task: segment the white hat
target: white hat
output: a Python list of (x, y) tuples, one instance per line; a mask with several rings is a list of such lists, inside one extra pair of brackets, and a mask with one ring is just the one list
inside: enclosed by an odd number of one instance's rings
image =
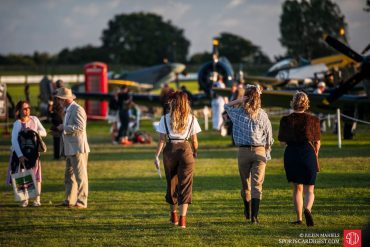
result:
[(57, 91), (57, 93), (55, 97), (62, 99), (75, 99), (76, 97), (73, 93), (72, 95), (72, 90), (68, 88), (58, 88)]
[(318, 87), (326, 87), (326, 86), (325, 82), (321, 81), (318, 83)]

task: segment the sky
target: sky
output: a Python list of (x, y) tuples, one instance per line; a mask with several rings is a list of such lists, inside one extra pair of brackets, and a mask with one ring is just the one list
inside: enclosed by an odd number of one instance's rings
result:
[[(279, 22), (282, 11), (281, 6), (284, 0), (103, 0), (31, 0), (1, 0), (0, 7), (0, 54), (6, 55), (10, 53), (33, 54), (34, 51), (47, 52), (54, 54), (67, 47), (71, 49), (89, 44), (97, 46), (101, 45), (101, 36), (103, 29), (107, 29), (107, 23), (116, 15), (124, 13), (143, 12), (151, 12), (161, 15), (165, 21), (169, 20), (176, 26), (184, 30), (184, 35), (191, 43), (189, 55), (199, 52), (211, 51), (212, 38), (223, 32), (228, 32), (244, 37), (260, 47), (270, 58), (286, 53), (279, 41), (280, 34), (279, 27)], [(359, 52), (370, 42), (370, 12), (363, 11), (365, 0), (333, 0), (338, 4), (348, 23), (348, 31), (349, 43), (352, 48)]]

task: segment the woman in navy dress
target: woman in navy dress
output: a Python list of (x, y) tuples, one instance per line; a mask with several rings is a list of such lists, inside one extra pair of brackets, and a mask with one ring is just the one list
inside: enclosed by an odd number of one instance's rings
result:
[[(302, 92), (298, 92), (292, 97), (291, 106), (294, 112), (289, 115), (282, 118), (280, 122), (279, 134), (278, 138), (281, 143), (286, 146), (284, 157), (284, 166), (286, 173), (287, 180), (293, 184), (293, 200), (298, 220), (291, 223), (295, 224), (302, 224), (302, 211), (303, 207), (307, 226), (313, 226), (314, 224), (311, 211), (314, 200), (314, 189), (317, 172), (319, 171), (318, 158), (318, 154), (320, 146), (320, 121), (316, 116), (305, 112), (309, 107), (309, 100), (307, 95)], [(303, 194), (305, 199), (303, 202)]]

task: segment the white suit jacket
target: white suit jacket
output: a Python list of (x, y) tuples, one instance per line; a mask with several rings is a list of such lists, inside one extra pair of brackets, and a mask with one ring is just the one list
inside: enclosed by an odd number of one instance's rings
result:
[(64, 120), (63, 125), (64, 129), (62, 137), (62, 141), (63, 143), (61, 152), (66, 156), (74, 155), (78, 153), (86, 153), (90, 152), (89, 143), (88, 145), (86, 129), (87, 117), (84, 108), (79, 105), (74, 101), (67, 109)]

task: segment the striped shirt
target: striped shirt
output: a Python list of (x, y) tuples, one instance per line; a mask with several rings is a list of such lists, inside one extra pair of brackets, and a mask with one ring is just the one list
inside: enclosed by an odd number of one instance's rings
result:
[[(271, 123), (266, 112), (262, 109), (259, 110), (257, 117), (255, 121), (250, 118), (247, 114), (244, 109), (239, 107), (235, 108), (226, 104), (225, 109), (229, 116), (233, 124), (233, 135), (234, 141), (237, 146), (247, 145), (258, 146), (271, 146), (274, 140), (273, 140)], [(269, 152), (265, 154), (268, 158), (270, 156)]]

